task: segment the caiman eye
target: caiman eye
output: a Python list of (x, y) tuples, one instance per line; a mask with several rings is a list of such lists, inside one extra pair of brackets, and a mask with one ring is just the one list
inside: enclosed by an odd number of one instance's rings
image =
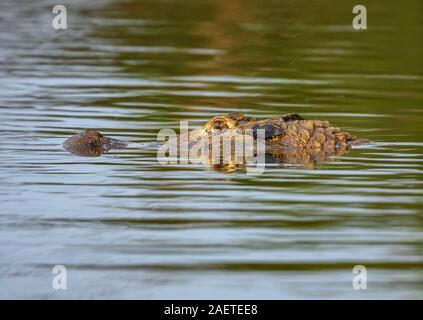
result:
[(276, 133), (276, 130), (274, 126), (265, 124), (267, 125), (256, 125), (250, 129), (252, 129), (252, 134), (254, 138), (257, 138), (258, 134), (258, 130), (264, 130), (264, 137), (266, 140), (271, 139), (273, 138)]

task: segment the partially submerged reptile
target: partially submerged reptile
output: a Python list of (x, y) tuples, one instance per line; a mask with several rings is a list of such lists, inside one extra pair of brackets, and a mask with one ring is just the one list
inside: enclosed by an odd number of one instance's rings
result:
[(366, 139), (360, 139), (332, 125), (328, 121), (314, 120), (307, 120), (297, 114), (289, 114), (268, 119), (259, 119), (245, 116), (241, 111), (214, 117), (205, 124), (203, 129), (196, 133), (200, 135), (213, 133), (215, 130), (222, 134), (229, 132), (232, 134), (243, 135), (249, 134), (256, 138), (258, 130), (263, 130), (266, 143), (266, 150), (269, 153), (279, 153), (279, 151), (294, 150), (300, 151), (306, 149), (310, 150), (317, 149), (331, 151), (337, 149), (346, 149), (353, 145), (362, 145), (370, 142)]
[[(323, 161), (329, 156), (343, 154), (350, 150), (351, 146), (360, 145), (369, 143), (368, 139), (360, 139), (332, 125), (328, 121), (314, 120), (307, 120), (296, 114), (292, 114), (266, 119), (259, 119), (245, 116), (241, 111), (214, 117), (201, 128), (184, 135), (178, 137), (178, 144), (188, 143), (190, 148), (199, 138), (210, 137), (217, 135), (221, 137), (241, 138), (247, 135), (256, 140), (259, 133), (265, 140), (266, 161), (275, 162), (293, 164), (303, 164)], [(122, 149), (128, 147), (125, 142), (107, 137), (95, 130), (91, 129), (75, 135), (71, 137), (64, 142), (65, 149), (75, 154), (83, 156), (98, 156), (113, 149)], [(206, 139), (207, 143), (211, 143), (211, 139)]]

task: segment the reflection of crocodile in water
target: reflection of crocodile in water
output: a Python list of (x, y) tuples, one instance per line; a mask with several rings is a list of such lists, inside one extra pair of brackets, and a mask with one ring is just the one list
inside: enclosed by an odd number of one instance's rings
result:
[[(321, 162), (334, 155), (342, 155), (349, 151), (352, 146), (370, 143), (367, 139), (359, 139), (347, 132), (342, 131), (327, 121), (313, 120), (306, 120), (295, 113), (269, 119), (258, 119), (246, 116), (242, 113), (237, 112), (214, 117), (201, 128), (193, 131), (186, 135), (181, 135), (178, 139), (179, 143), (195, 141), (199, 138), (218, 134), (223, 137), (229, 135), (239, 137), (247, 135), (255, 139), (260, 128), (264, 134), (266, 159), (266, 163), (303, 164), (309, 169), (317, 162)], [(67, 139), (64, 144), (65, 149), (75, 154), (83, 156), (98, 156), (113, 149), (126, 149), (127, 143), (104, 136), (96, 130), (86, 130)], [(221, 167), (214, 165), (215, 169), (227, 171), (236, 170), (231, 164), (226, 164)]]

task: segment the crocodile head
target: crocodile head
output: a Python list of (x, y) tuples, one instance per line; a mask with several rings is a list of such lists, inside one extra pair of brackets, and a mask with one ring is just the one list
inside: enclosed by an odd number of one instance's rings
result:
[(337, 149), (346, 149), (353, 145), (358, 145), (368, 143), (368, 139), (359, 139), (335, 126), (331, 125), (328, 121), (316, 120), (307, 120), (296, 114), (290, 114), (267, 119), (259, 119), (250, 117), (246, 117), (243, 113), (238, 112), (217, 116), (213, 118), (204, 125), (203, 129), (198, 131), (196, 135), (220, 135), (223, 137), (232, 135), (251, 136), (255, 139), (259, 136), (259, 130), (261, 130), (266, 144), (266, 150), (272, 150), (277, 153), (290, 149), (301, 150), (305, 149), (309, 150), (314, 149), (333, 151)]
[[(203, 127), (178, 138), (178, 142), (180, 146), (187, 142), (189, 148), (200, 140), (208, 147), (213, 147), (219, 137), (221, 142), (225, 140), (230, 141), (240, 140), (245, 141), (246, 137), (251, 137), (255, 142), (260, 136), (264, 141), (265, 164), (294, 164), (306, 169), (313, 169), (317, 163), (332, 160), (334, 156), (342, 155), (350, 151), (351, 146), (369, 143), (368, 139), (358, 139), (354, 136), (332, 125), (328, 121), (314, 120), (307, 120), (295, 113), (267, 119), (259, 119), (245, 116), (243, 113), (238, 112), (216, 116), (208, 121)], [(225, 154), (226, 150), (221, 150), (221, 157), (217, 160), (212, 158), (211, 154), (203, 154), (200, 158), (202, 163), (211, 165), (214, 170), (229, 172), (237, 171), (246, 167), (246, 162), (236, 162), (232, 154)], [(253, 144), (253, 153), (257, 154), (257, 146)], [(230, 159), (224, 163), (220, 162), (224, 158)], [(229, 152), (233, 152), (232, 148)]]
[[(335, 155), (341, 155), (349, 151), (352, 145), (358, 145), (368, 143), (367, 139), (358, 139), (354, 136), (332, 125), (328, 121), (314, 120), (306, 120), (295, 113), (267, 119), (259, 119), (245, 116), (241, 111), (217, 116), (211, 119), (200, 128), (179, 136), (172, 142), (165, 142), (162, 146), (176, 144), (176, 149), (181, 150), (183, 146), (190, 150), (199, 140), (206, 149), (214, 146), (217, 137), (220, 142), (226, 139), (231, 141), (240, 140), (245, 141), (247, 138), (255, 142), (264, 141), (265, 163), (294, 164), (302, 164), (306, 168), (313, 168), (315, 163), (322, 162)], [(112, 149), (123, 149), (128, 145), (124, 142), (107, 137), (95, 130), (90, 129), (75, 135), (66, 140), (64, 144), (65, 149), (77, 155), (84, 156), (98, 156)], [(209, 154), (201, 154), (199, 158), (201, 162), (209, 164), (215, 169), (221, 171), (230, 171), (237, 170), (246, 164), (230, 161), (223, 164), (215, 164), (215, 159), (211, 159)], [(232, 159), (232, 154), (226, 154), (223, 150), (220, 155)], [(250, 151), (257, 153), (256, 143)]]

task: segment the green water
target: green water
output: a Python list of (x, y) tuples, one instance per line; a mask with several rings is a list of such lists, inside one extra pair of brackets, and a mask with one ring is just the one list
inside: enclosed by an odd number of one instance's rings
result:
[[(63, 1), (68, 13), (68, 29), (58, 31), (51, 28), (53, 1), (23, 1), (1, 0), (0, 9), (0, 298), (179, 298), (365, 298), (423, 298), (423, 89), (423, 5), (420, 0), (359, 1), (367, 7), (368, 30), (355, 31), (352, 27), (354, 1), (241, 1), (235, 0), (195, 1)], [(254, 177), (243, 172), (221, 173), (203, 164), (159, 165), (154, 149), (142, 148), (143, 143), (154, 141), (162, 128), (178, 129), (180, 120), (187, 120), (195, 128), (215, 115), (239, 110), (251, 116), (267, 117), (294, 112), (307, 118), (324, 119), (373, 143), (305, 170), (294, 167), (273, 167)], [(62, 141), (83, 128), (97, 128), (108, 135), (130, 142), (130, 147), (95, 158), (76, 157), (63, 150)], [(68, 290), (52, 289), (52, 267), (64, 264), (68, 274)], [(352, 267), (363, 264), (367, 269), (367, 290), (352, 289)]]

